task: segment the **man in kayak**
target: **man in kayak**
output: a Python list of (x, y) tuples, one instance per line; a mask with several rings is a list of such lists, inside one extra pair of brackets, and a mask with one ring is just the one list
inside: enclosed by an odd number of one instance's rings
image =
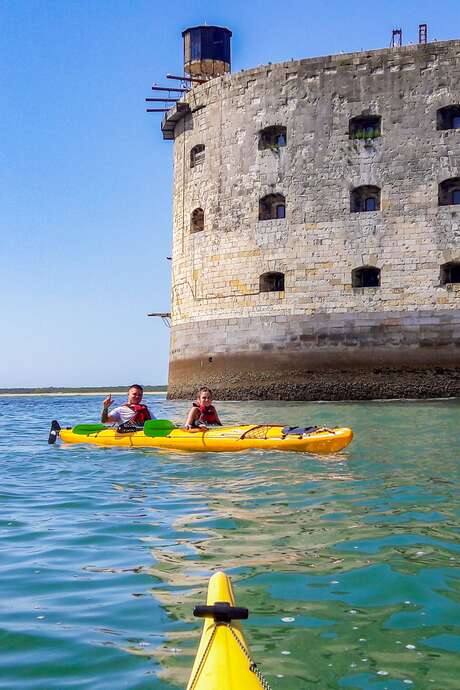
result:
[(198, 390), (196, 401), (193, 403), (188, 415), (185, 426), (186, 429), (197, 428), (201, 428), (206, 429), (208, 425), (222, 425), (217, 412), (215, 408), (212, 404), (212, 392), (208, 387), (203, 387)]
[(127, 402), (115, 408), (109, 414), (109, 408), (114, 402), (110, 393), (103, 403), (103, 407), (101, 413), (101, 422), (105, 424), (107, 423), (120, 425), (127, 424), (131, 426), (142, 427), (147, 420), (155, 419), (147, 406), (141, 403), (143, 395), (143, 388), (138, 384), (134, 384), (128, 389), (127, 398)]

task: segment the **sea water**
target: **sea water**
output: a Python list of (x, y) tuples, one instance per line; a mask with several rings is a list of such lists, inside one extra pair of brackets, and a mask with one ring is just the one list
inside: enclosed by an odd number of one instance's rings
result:
[[(459, 444), (460, 401), (323, 403), (227, 402), (217, 405), (221, 418), (228, 423), (263, 422), (351, 426), (356, 434), (350, 447), (329, 456), (257, 451), (237, 453), (191, 454), (151, 449), (133, 450), (47, 443), (49, 423), (55, 417), (64, 425), (98, 420), (101, 400), (96, 397), (0, 397), (0, 594), (0, 688), (10, 690), (90, 689), (171, 690), (185, 687), (199, 639), (201, 621), (192, 618), (193, 605), (204, 602), (209, 575), (221, 568), (232, 576), (238, 602), (251, 610), (244, 627), (253, 654), (273, 690), (347, 689), (376, 690), (459, 690), (460, 684), (460, 461)], [(184, 421), (188, 404), (147, 397), (157, 416)]]

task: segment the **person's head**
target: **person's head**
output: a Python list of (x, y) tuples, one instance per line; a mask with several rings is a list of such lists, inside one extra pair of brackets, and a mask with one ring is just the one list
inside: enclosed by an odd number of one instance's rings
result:
[(212, 398), (213, 394), (211, 389), (207, 387), (201, 387), (197, 393), (197, 401), (199, 405), (207, 406), (212, 404)]
[(143, 387), (138, 384), (133, 384), (128, 390), (128, 404), (138, 404), (141, 402), (143, 395)]

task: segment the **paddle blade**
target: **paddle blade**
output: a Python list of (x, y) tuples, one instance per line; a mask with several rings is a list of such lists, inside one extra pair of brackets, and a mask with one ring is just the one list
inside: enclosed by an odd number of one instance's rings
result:
[(80, 435), (87, 435), (96, 433), (105, 430), (107, 427), (103, 424), (79, 424), (72, 428), (73, 433)]
[(52, 420), (48, 440), (48, 444), (53, 444), (56, 442), (58, 434), (61, 429), (61, 428), (57, 420)]
[(178, 428), (169, 420), (165, 420), (158, 419), (154, 420), (149, 420), (145, 422), (143, 429), (145, 436), (150, 437), (155, 437), (168, 436), (173, 429)]

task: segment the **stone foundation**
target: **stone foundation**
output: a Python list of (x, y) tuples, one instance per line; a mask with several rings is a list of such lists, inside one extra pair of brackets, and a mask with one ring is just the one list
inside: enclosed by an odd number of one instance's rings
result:
[(460, 396), (460, 311), (321, 315), (307, 319), (300, 317), (279, 322), (268, 317), (233, 319), (231, 324), (213, 320), (173, 328), (168, 398), (193, 398), (197, 388), (203, 385), (211, 386), (217, 399), (347, 400), (385, 398), (424, 398)]
[(284, 376), (268, 371), (262, 376), (249, 373), (231, 374), (225, 370), (203, 372), (203, 376), (199, 376), (195, 363), (191, 362), (183, 365), (182, 370), (187, 372), (187, 376), (176, 381), (175, 371), (172, 367), (171, 377), (172, 381), (168, 389), (168, 399), (195, 399), (196, 389), (205, 384), (212, 388), (216, 400), (274, 400), (296, 400), (300, 401), (321, 400), (336, 401), (411, 398), (418, 399), (452, 397), (460, 397), (460, 367), (450, 369), (437, 367), (432, 369), (340, 370), (314, 371), (284, 370)]

